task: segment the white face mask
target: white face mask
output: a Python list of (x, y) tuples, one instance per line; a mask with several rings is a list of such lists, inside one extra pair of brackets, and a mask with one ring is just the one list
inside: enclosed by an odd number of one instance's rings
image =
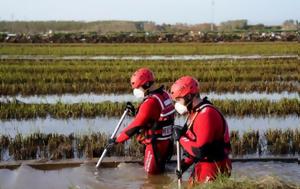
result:
[(144, 98), (144, 94), (145, 96), (144, 91), (145, 90), (143, 90), (139, 88), (135, 88), (133, 91), (134, 96), (139, 99)]
[(175, 108), (178, 113), (182, 115), (186, 113), (187, 111), (188, 113), (188, 110), (186, 106), (181, 104), (182, 103), (176, 102), (175, 104)]

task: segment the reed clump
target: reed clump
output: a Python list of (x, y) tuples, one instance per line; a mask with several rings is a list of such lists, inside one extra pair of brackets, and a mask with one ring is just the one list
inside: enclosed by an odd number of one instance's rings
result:
[[(61, 103), (51, 104), (22, 104), (16, 103), (0, 104), (0, 119), (4, 120), (17, 119), (23, 119), (44, 118), (49, 117), (57, 119), (80, 118), (94, 118), (98, 116), (105, 116), (109, 117), (120, 116), (123, 111), (125, 107), (125, 103), (111, 102), (103, 102), (101, 103), (87, 103), (65, 104)], [(282, 116), (293, 115), (300, 116), (300, 100), (296, 98), (294, 99), (284, 99), (277, 101), (273, 101), (264, 99), (258, 100), (215, 100), (211, 101), (226, 115), (231, 116), (247, 116), (251, 115), (256, 116)], [(137, 106), (137, 103), (134, 104)]]
[[(51, 134), (35, 133), (25, 136), (18, 134), (13, 138), (5, 135), (0, 135), (0, 154), (3, 154), (7, 150), (9, 151), (10, 159), (18, 160), (37, 159), (48, 159), (52, 160), (78, 158), (87, 158), (99, 157), (105, 148), (106, 147), (109, 136), (106, 134), (98, 132), (99, 133), (94, 133), (82, 135), (75, 134), (65, 135), (53, 133)], [(231, 140), (232, 156), (244, 156), (250, 154), (254, 154), (258, 156), (262, 156), (261, 149), (265, 149), (264, 155), (284, 155), (288, 154), (293, 155), (299, 155), (300, 153), (299, 146), (300, 148), (300, 133), (299, 129), (288, 129), (284, 130), (278, 129), (269, 129), (263, 132), (255, 131), (248, 131), (241, 134), (237, 131), (231, 131)], [(127, 144), (120, 144), (116, 145), (109, 151), (108, 156), (121, 156), (142, 157), (144, 152), (144, 146), (135, 139), (134, 138)]]

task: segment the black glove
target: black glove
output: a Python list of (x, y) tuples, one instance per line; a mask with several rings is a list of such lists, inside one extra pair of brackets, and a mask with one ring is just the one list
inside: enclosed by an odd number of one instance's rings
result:
[(179, 141), (179, 140), (183, 133), (183, 127), (178, 125), (174, 125), (173, 130), (173, 138), (175, 141)]
[(126, 109), (130, 110), (129, 111), (129, 113), (131, 116), (135, 116), (136, 113), (135, 108), (131, 102), (127, 102), (126, 105)]
[(108, 145), (107, 143), (106, 147), (108, 150), (112, 148), (115, 144), (117, 144), (116, 142), (116, 138), (112, 138), (111, 140), (111, 137), (108, 141)]
[(175, 171), (175, 175), (176, 174), (178, 179), (181, 179), (183, 174), (183, 172), (176, 169)]

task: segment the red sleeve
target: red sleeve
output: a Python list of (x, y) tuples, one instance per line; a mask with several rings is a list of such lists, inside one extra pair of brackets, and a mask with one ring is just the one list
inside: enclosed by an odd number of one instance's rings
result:
[(195, 117), (194, 124), (192, 129), (196, 137), (195, 141), (190, 140), (186, 137), (185, 136), (181, 137), (180, 142), (180, 143), (186, 152), (187, 151), (191, 156), (196, 157), (196, 154), (204, 145), (213, 141), (217, 138), (222, 137), (223, 128), (223, 122), (221, 117), (217, 111), (209, 107), (208, 107), (204, 109)]
[(141, 128), (145, 127), (152, 121), (156, 121), (159, 119), (161, 108), (158, 101), (157, 100), (152, 98), (149, 98), (146, 100), (140, 105), (139, 110), (136, 116), (132, 122), (122, 131), (116, 139), (117, 144), (118, 143), (121, 143), (127, 140), (132, 136), (138, 132)]

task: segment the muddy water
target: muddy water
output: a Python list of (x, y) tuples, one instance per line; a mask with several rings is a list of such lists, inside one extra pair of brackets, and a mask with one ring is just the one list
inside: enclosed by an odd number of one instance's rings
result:
[[(0, 102), (14, 101), (12, 100), (16, 99), (22, 102), (26, 103), (43, 104), (47, 103), (52, 104), (59, 102), (68, 104), (84, 102), (94, 103), (98, 103), (106, 101), (117, 102), (124, 102), (129, 101), (134, 102), (139, 101), (131, 94), (96, 94), (90, 93), (92, 94), (83, 94), (75, 95), (71, 94), (57, 95), (43, 95), (23, 96), (19, 95), (15, 96), (0, 96)], [(231, 99), (239, 100), (243, 99), (248, 100), (254, 100), (267, 99), (273, 101), (277, 101), (286, 98), (290, 99), (295, 98), (300, 98), (300, 94), (296, 93), (290, 93), (286, 92), (278, 93), (258, 93), (260, 92), (242, 93), (238, 92), (232, 93), (216, 93), (213, 92), (209, 93), (204, 93), (200, 96), (207, 96), (211, 99), (215, 99), (222, 100)]]
[(265, 176), (274, 176), (279, 178), (284, 181), (294, 183), (300, 184), (300, 164), (290, 163), (268, 162), (262, 162), (250, 163), (252, 162), (244, 163), (236, 162), (234, 163), (233, 164), (233, 176), (237, 178), (241, 176), (241, 177), (245, 176), (249, 178), (257, 179), (261, 178)]
[[(0, 134), (7, 135), (14, 137), (17, 133), (21, 133), (24, 135), (30, 134), (35, 132), (48, 133), (58, 133), (67, 135), (72, 133), (79, 134), (89, 134), (93, 132), (100, 132), (111, 133), (118, 122), (118, 118), (98, 117), (94, 119), (81, 118), (83, 119), (74, 119), (60, 120), (48, 118), (47, 119), (21, 120), (0, 121)], [(255, 130), (264, 131), (269, 128), (274, 128), (283, 129), (292, 128), (290, 129), (300, 128), (300, 117), (294, 116), (289, 116), (285, 117), (245, 117), (241, 118), (237, 117), (226, 117), (231, 130), (238, 130), (241, 132), (248, 131), (252, 129)], [(121, 128), (126, 127), (130, 122), (133, 118), (126, 118), (123, 123)], [(180, 117), (176, 120), (176, 124), (184, 124), (184, 117)]]
[[(37, 189), (41, 188), (48, 189), (53, 188), (57, 189), (66, 188), (78, 188), (82, 189), (89, 188), (99, 188), (103, 189), (110, 188), (120, 189), (157, 188), (176, 188), (176, 178), (174, 172), (175, 164), (168, 165), (167, 169), (167, 173), (159, 176), (148, 176), (145, 174), (142, 166), (137, 164), (124, 164), (124, 163), (115, 168), (105, 168), (98, 170), (95, 169), (94, 165), (83, 165), (73, 168), (68, 168), (57, 170), (43, 171), (34, 169), (26, 165), (22, 166), (15, 170), (1, 169), (0, 172), (0, 177), (1, 189)], [(292, 163), (265, 162), (263, 163), (233, 163), (233, 173), (232, 178), (236, 180), (245, 177), (258, 180), (269, 176), (296, 184), (300, 184), (300, 169), (298, 164)], [(191, 168), (184, 175), (183, 179), (186, 181), (191, 171)]]
[(295, 55), (274, 55), (270, 56), (264, 55), (178, 55), (166, 56), (161, 55), (139, 56), (61, 56), (61, 57), (46, 55), (0, 55), (0, 59), (12, 59), (33, 60), (208, 60), (229, 59), (274, 59), (295, 58), (299, 58), (299, 56)]

